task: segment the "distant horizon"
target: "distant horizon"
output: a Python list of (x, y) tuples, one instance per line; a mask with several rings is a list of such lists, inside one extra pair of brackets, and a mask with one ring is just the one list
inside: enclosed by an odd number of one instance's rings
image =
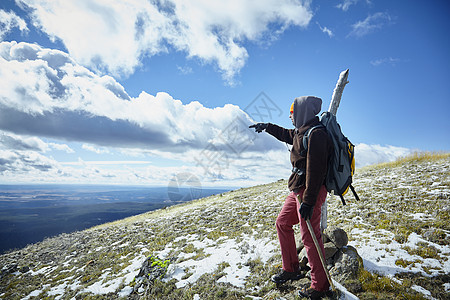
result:
[[(3, 186), (81, 186), (104, 187), (115, 187), (144, 188), (157, 188), (166, 189), (169, 187), (162, 185), (161, 186), (143, 185), (145, 184), (139, 185), (112, 184), (92, 183), (93, 184), (87, 183), (0, 183), (0, 187)], [(202, 188), (209, 189), (225, 189), (232, 188), (236, 189), (243, 188), (237, 186), (233, 187), (221, 186), (201, 186)], [(180, 188), (190, 188), (187, 186), (180, 186)]]
[(0, 185), (0, 253), (19, 247), (23, 247), (28, 244), (38, 242), (47, 237), (89, 228), (94, 226), (151, 211), (230, 191), (230, 189), (217, 188), (179, 187), (171, 190), (170, 187), (143, 187), (100, 185), (75, 185), (65, 184), (57, 185), (51, 184), (11, 185)]
[[(169, 183), (159, 185), (140, 183), (131, 184), (119, 183), (89, 183), (77, 182), (73, 183), (61, 182), (22, 182), (16, 183), (0, 182), (0, 188), (3, 186), (90, 186), (95, 187), (138, 188), (153, 188), (168, 189), (172, 181), (167, 182)], [(188, 186), (182, 183), (178, 188), (187, 189), (195, 187), (195, 184), (199, 185), (201, 189), (226, 189), (230, 191), (242, 188), (246, 188), (260, 185), (269, 184), (276, 181), (283, 180), (287, 180), (289, 176), (287, 172), (285, 177), (266, 182), (256, 183), (252, 185), (231, 186), (216, 184), (204, 185), (192, 174), (189, 176), (193, 176), (196, 180), (192, 186)], [(394, 162), (403, 158), (413, 156), (416, 154), (425, 154), (429, 153), (433, 154), (446, 153), (450, 153), (450, 151), (408, 151), (402, 155), (398, 155), (393, 159), (386, 159), (367, 165), (358, 166), (358, 159), (357, 162), (356, 171), (359, 169), (385, 163)], [(366, 155), (370, 155), (370, 151), (364, 154)], [(289, 170), (289, 168), (287, 167), (283, 169)], [(219, 179), (214, 182), (219, 183)], [(177, 177), (173, 176), (172, 179)]]

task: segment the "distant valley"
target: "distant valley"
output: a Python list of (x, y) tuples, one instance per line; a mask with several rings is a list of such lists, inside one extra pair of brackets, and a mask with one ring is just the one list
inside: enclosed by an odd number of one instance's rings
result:
[(0, 253), (17, 248), (21, 248), (27, 245), (61, 233), (68, 233), (149, 211), (228, 191), (230, 189), (215, 189), (160, 187), (104, 186), (91, 185), (0, 185)]

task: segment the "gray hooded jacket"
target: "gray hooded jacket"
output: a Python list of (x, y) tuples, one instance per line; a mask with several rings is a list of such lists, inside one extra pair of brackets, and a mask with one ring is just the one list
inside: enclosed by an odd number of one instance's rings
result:
[(295, 98), (294, 103), (293, 111), (294, 121), (294, 126), (298, 129), (307, 123), (317, 115), (321, 111), (322, 99), (314, 96), (303, 96)]

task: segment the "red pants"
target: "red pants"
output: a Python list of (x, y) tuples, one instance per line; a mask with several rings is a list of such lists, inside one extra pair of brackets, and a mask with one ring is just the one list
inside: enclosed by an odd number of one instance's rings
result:
[[(322, 266), (321, 262), (312, 238), (309, 231), (305, 220), (301, 218), (299, 213), (300, 203), (296, 195), (303, 197), (304, 187), (297, 193), (291, 192), (286, 199), (282, 209), (277, 218), (276, 225), (279, 240), (281, 249), (283, 270), (290, 272), (296, 271), (299, 267), (299, 263), (295, 241), (293, 228), (292, 227), (300, 221), (300, 229), (303, 243), (305, 247), (311, 271), (311, 287), (319, 291), (329, 290), (329, 283), (327, 279), (325, 271)], [(324, 250), (320, 227), (321, 212), (321, 208), (326, 198), (327, 191), (323, 185), (318, 196), (317, 201), (314, 207), (312, 217), (310, 221), (322, 252), (324, 254)]]

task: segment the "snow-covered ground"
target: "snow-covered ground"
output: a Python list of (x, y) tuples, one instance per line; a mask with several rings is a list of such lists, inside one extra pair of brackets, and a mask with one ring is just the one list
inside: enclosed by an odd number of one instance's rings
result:
[[(249, 297), (264, 299), (271, 287), (267, 279), (281, 265), (280, 256), (274, 222), (288, 192), (285, 181), (279, 181), (272, 184), (243, 189), (144, 214), (93, 228), (85, 231), (62, 235), (5, 255), (0, 256), (1, 285), (0, 290), (0, 299), (9, 299), (13, 296), (18, 299), (36, 299), (46, 297), (57, 299), (68, 299), (90, 295), (114, 295), (125, 298), (131, 295), (137, 275), (145, 259), (150, 255), (172, 260), (162, 282), (191, 293), (194, 299), (201, 299), (202, 289), (197, 286), (212, 281), (219, 286), (232, 288)], [(403, 282), (396, 274), (409, 273), (418, 277), (431, 278), (450, 274), (450, 254), (448, 220), (450, 208), (450, 161), (448, 157), (437, 161), (407, 164), (397, 167), (385, 168), (367, 168), (360, 170), (355, 178), (355, 186), (362, 200), (357, 203), (348, 195), (349, 204), (344, 208), (338, 198), (328, 199), (328, 223), (345, 229), (349, 233), (350, 245), (355, 247), (362, 258), (366, 270), (390, 277), (397, 282)], [(410, 288), (433, 300), (433, 292), (415, 282)], [(446, 282), (441, 285), (442, 295), (450, 296), (450, 284)]]

